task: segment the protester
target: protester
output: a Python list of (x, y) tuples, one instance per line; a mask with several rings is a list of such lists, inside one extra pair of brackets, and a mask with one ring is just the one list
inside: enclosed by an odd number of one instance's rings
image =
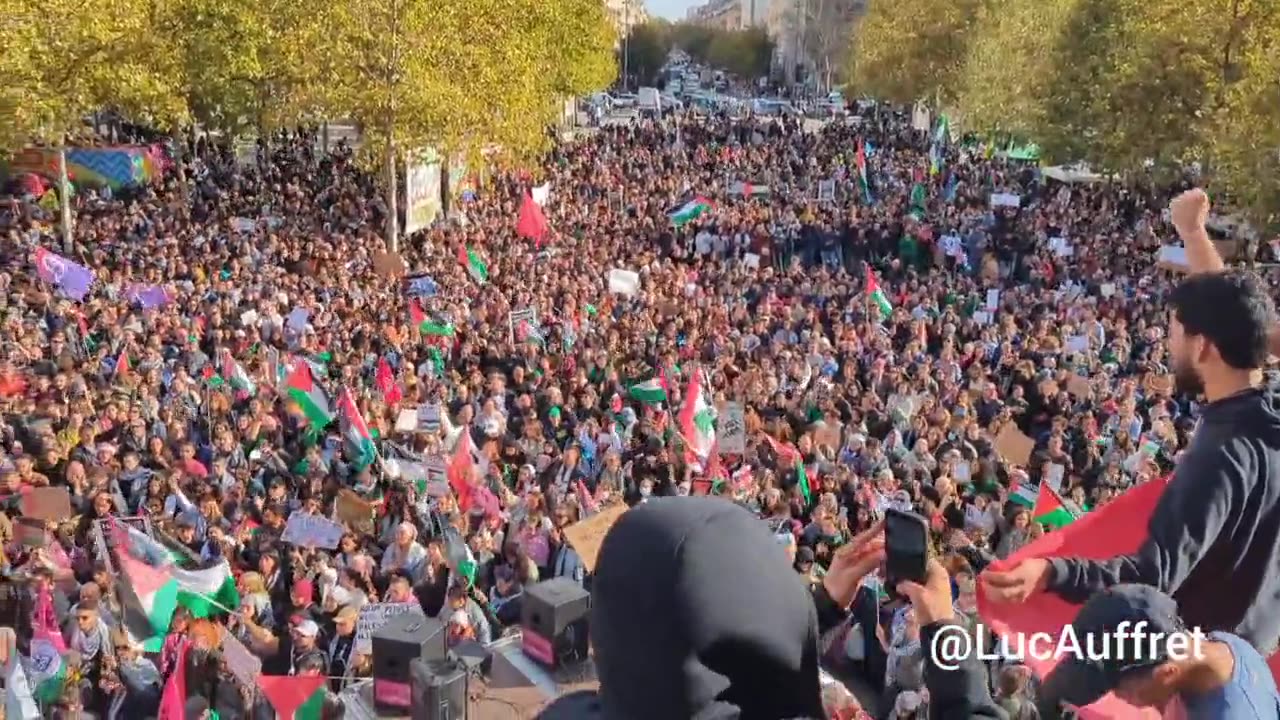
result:
[[(1219, 502), (1163, 513), (1179, 519), (1151, 547), (1187, 550), (1113, 579), (1068, 560), (1061, 584), (1084, 595), (1120, 580), (1141, 580), (1175, 593), (1186, 619), (1237, 632), (1266, 652), (1274, 639), (1263, 565), (1271, 556), (1264, 505), (1246, 505), (1245, 488), (1265, 489), (1268, 394), (1254, 380), (1263, 364), (1254, 335), (1272, 321), (1259, 283), (1237, 272), (1175, 284), (1152, 260), (1169, 229), (1162, 193), (1119, 184), (1061, 185), (975, 139), (939, 139), (891, 108), (809, 129), (794, 119), (687, 117), (606, 126), (556, 144), (529, 173), (451, 163), (448, 214), (389, 249), (381, 238), (389, 208), (348, 145), (320, 149), (315, 128), (277, 132), (246, 155), (205, 136), (168, 142), (168, 170), (145, 186), (75, 194), (75, 251), (59, 254), (57, 219), (23, 189), (0, 207), (4, 304), (0, 330), (0, 496), (12, 533), (0, 524), (23, 654), (68, 645), (66, 667), (100, 680), (105, 665), (128, 666), (141, 646), (162, 680), (226, 717), (268, 711), (320, 681), (335, 693), (370, 674), (369, 647), (355, 638), (364, 607), (396, 604), (449, 624), (454, 641), (494, 639), (517, 626), (522, 593), (540, 580), (563, 577), (607, 596), (567, 529), (620, 502), (645, 510), (684, 494), (746, 507), (773, 536), (773, 555), (819, 598), (840, 582), (851, 539), (870, 531), (889, 507), (925, 515), (949, 600), (925, 610), (868, 571), (808, 623), (788, 604), (771, 629), (796, 624), (781, 645), (816, 644), (796, 683), (759, 679), (799, 714), (824, 712), (816, 662), (856, 668), (848, 679), (872, 713), (991, 713), (988, 667), (949, 681), (909, 651), (917, 624), (922, 647), (939, 621), (976, 629), (976, 577), (992, 562), (1168, 473), (1175, 458), (1204, 470), (1177, 473), (1170, 487), (1226, 473)], [(233, 641), (263, 663), (260, 687), (245, 689), (219, 660)], [(764, 587), (796, 578), (754, 566), (716, 571)], [(546, 225), (518, 235), (522, 207), (538, 187)], [(1048, 571), (1023, 563), (1009, 597), (1043, 586)], [(1253, 464), (1234, 465), (1211, 438), (1228, 431)], [(101, 687), (65, 702), (107, 709), (118, 695)], [(1209, 520), (1226, 514), (1262, 531), (1236, 532)], [(150, 684), (127, 684), (127, 702), (144, 703)], [(665, 619), (639, 614), (637, 628), (660, 628)]]

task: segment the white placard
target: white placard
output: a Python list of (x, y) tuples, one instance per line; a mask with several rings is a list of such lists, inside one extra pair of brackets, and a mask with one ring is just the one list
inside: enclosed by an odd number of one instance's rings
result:
[(304, 547), (318, 547), (328, 549), (336, 549), (344, 531), (343, 526), (324, 517), (297, 512), (293, 512), (289, 518), (281, 538), (284, 542)]
[(1167, 245), (1161, 247), (1157, 256), (1157, 265), (1163, 269), (1167, 269), (1182, 272), (1189, 271), (1190, 267), (1185, 247)]
[(1113, 283), (1105, 283), (1100, 286), (1100, 294), (1105, 298), (1110, 298), (1116, 293), (1116, 285)]
[(394, 428), (396, 432), (407, 433), (414, 433), (418, 428), (418, 408), (407, 408), (399, 411)]
[(988, 290), (986, 294), (984, 307), (989, 312), (995, 313), (999, 308), (1000, 294), (1000, 290), (994, 288)]
[(1051, 464), (1047, 467), (1044, 479), (1047, 485), (1056, 493), (1061, 495), (1062, 491), (1062, 485), (1065, 474), (1065, 467), (1057, 464)]
[(743, 261), (746, 266), (753, 269), (759, 269), (761, 259), (760, 255), (753, 253), (745, 253), (743, 257)]
[(1065, 349), (1068, 354), (1087, 353), (1089, 349), (1089, 338), (1085, 335), (1078, 335), (1067, 338)]
[(633, 296), (639, 291), (640, 285), (640, 277), (637, 272), (615, 268), (609, 271), (608, 278), (608, 288), (609, 292), (619, 294), (626, 296)]
[(1013, 193), (992, 193), (990, 199), (990, 203), (992, 207), (1011, 207), (1016, 208), (1020, 207), (1021, 200), (1020, 195)]
[(372, 650), (371, 639), (372, 633), (384, 626), (394, 617), (408, 613), (423, 615), (421, 605), (415, 601), (407, 603), (385, 603), (365, 604), (360, 609), (356, 626), (353, 652), (360, 654), (371, 654)]

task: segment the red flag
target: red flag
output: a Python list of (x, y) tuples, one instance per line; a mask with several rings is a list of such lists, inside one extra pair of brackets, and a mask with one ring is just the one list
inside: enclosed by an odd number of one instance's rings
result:
[(417, 329), (427, 320), (426, 316), (417, 299), (411, 299), (409, 307), (411, 322), (414, 328)]
[(130, 371), (130, 365), (127, 352), (122, 348), (118, 356), (114, 367), (113, 378), (115, 378), (127, 375)]
[(473, 487), (471, 481), (473, 462), (471, 451), (472, 442), (469, 429), (463, 429), (460, 436), (452, 458), (446, 468), (446, 473), (449, 484), (457, 498), (459, 510), (464, 513), (469, 511), (473, 503)]
[(547, 221), (541, 207), (535, 202), (529, 192), (525, 192), (519, 214), (516, 227), (517, 234), (522, 237), (533, 239), (536, 247), (541, 248), (549, 228)]
[[(1073, 557), (1103, 559), (1136, 552), (1147, 538), (1147, 530), (1151, 516), (1168, 482), (1167, 478), (1147, 482), (1130, 490), (1112, 502), (1083, 516), (1063, 529), (1051, 532), (1005, 559), (992, 563), (991, 569), (1004, 570), (1027, 558)], [(999, 634), (1049, 632), (1056, 638), (1063, 627), (1073, 621), (1080, 608), (1051, 593), (1036, 594), (1021, 604), (995, 603), (987, 600), (984, 593), (978, 592), (978, 603), (981, 619), (990, 628)], [(1125, 719), (1160, 716), (1153, 711), (1135, 708), (1109, 695), (1079, 713), (1081, 720)], [(1046, 661), (1039, 658), (1029, 658), (1026, 663), (1043, 679), (1056, 664), (1056, 660)], [(1274, 676), (1280, 682), (1280, 654), (1274, 654), (1267, 660)]]
[(773, 452), (778, 456), (779, 464), (782, 465), (790, 466), (801, 460), (801, 454), (794, 446), (789, 443), (783, 444), (771, 436), (766, 433), (765, 437)]
[(260, 675), (257, 680), (260, 688), (281, 719), (292, 720), (297, 709), (310, 699), (326, 683), (326, 678), (320, 675), (277, 676), (269, 675)]
[[(185, 680), (187, 655), (189, 650), (189, 643), (182, 643), (179, 648), (174, 670), (167, 681), (162, 696), (158, 713), (157, 720), (185, 720), (186, 715), (185, 706), (187, 696)], [(268, 679), (263, 676), (262, 681)]]
[(375, 383), (378, 389), (382, 394), (385, 402), (391, 405), (397, 405), (402, 399), (403, 395), (396, 381), (387, 358), (383, 357), (379, 359), (375, 377)]

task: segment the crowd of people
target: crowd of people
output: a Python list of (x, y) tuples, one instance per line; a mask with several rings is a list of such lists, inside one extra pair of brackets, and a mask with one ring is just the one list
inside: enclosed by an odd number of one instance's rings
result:
[[(314, 129), (274, 134), (250, 161), (206, 139), (171, 146), (172, 168), (153, 185), (109, 194), (84, 190), (76, 196), (75, 251), (60, 258), (58, 218), (31, 196), (13, 195), (0, 210), (5, 242), (0, 527), (17, 651), (32, 657), (37, 640), (57, 646), (61, 675), (27, 666), (43, 710), (157, 716), (174, 672), (183, 672), (187, 717), (270, 717), (272, 699), (241, 682), (221, 656), (232, 639), (259, 662), (263, 676), (321, 676), (327, 680), (314, 717), (342, 715), (341, 689), (372, 671), (369, 647), (357, 633), (366, 606), (403, 603), (448, 623), (450, 642), (493, 640), (518, 627), (523, 589), (556, 576), (593, 588), (595, 574), (569, 541), (566, 529), (614, 505), (642, 506), (665, 496), (708, 495), (758, 516), (804, 582), (842, 610), (821, 623), (823, 663), (862, 691), (861, 709), (840, 708), (841, 717), (915, 718), (939, 710), (921, 629), (951, 615), (863, 567), (848, 598), (823, 584), (889, 509), (917, 512), (931, 522), (935, 554), (958, 621), (976, 626), (978, 577), (991, 562), (1167, 473), (1188, 444), (1201, 407), (1179, 382), (1167, 348), (1168, 300), (1177, 279), (1153, 260), (1173, 235), (1166, 194), (1113, 184), (1050, 183), (1033, 165), (912, 128), (907, 115), (886, 111), (813, 129), (787, 119), (683, 118), (609, 126), (557, 143), (533, 172), (496, 171), (393, 253), (381, 238), (387, 211), (377, 184), (345, 146), (321, 153)], [(1036, 718), (1036, 678), (1012, 661), (983, 669), (993, 717)], [(524, 200), (536, 185), (549, 230), (536, 242), (515, 232)], [(158, 620), (153, 575), (178, 584), (177, 602)], [(93, 272), (84, 292), (68, 284), (68, 262)], [(43, 488), (67, 489), (69, 517), (47, 515), (59, 496)], [(1037, 499), (1056, 497), (1058, 514), (1036, 517)], [(341, 524), (332, 545), (307, 529)], [(634, 286), (611, 282), (616, 270), (636, 273)], [(697, 197), (695, 218), (671, 214)]]

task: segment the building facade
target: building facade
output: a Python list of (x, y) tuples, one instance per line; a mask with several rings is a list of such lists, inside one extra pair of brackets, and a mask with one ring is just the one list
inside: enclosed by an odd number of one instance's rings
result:
[(642, 0), (605, 0), (606, 8), (613, 20), (619, 38), (626, 36), (634, 26), (643, 24), (649, 20), (649, 14)]

